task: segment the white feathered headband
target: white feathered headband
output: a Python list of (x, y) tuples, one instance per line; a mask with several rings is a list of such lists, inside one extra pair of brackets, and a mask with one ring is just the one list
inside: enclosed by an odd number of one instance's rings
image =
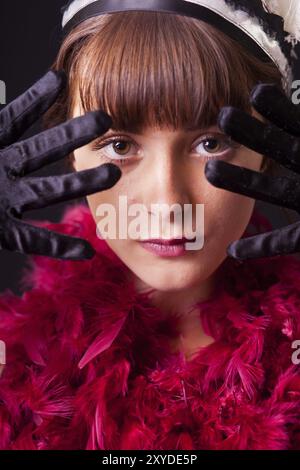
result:
[(281, 72), (284, 88), (289, 96), (291, 92), (293, 77), (293, 67), (297, 58), (296, 50), (300, 40), (300, 0), (72, 0), (62, 9), (63, 15), (62, 26), (64, 35), (83, 21), (89, 18), (108, 13), (127, 11), (161, 11), (190, 16), (204, 21), (214, 26), (249, 49), (251, 53), (264, 60), (272, 60)]
[(300, 42), (300, 0), (263, 0), (262, 2), (264, 7), (266, 11), (280, 16), (284, 19), (284, 30), (290, 34), (287, 39), (294, 43)]

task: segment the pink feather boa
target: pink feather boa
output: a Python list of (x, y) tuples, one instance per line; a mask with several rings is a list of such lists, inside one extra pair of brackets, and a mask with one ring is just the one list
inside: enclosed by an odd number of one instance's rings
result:
[(201, 349), (193, 359), (186, 363), (182, 354), (169, 352), (169, 339), (176, 335), (176, 320), (170, 318), (163, 320), (159, 310), (152, 305), (146, 295), (137, 293), (127, 276), (127, 268), (102, 239), (97, 238), (94, 221), (86, 205), (80, 204), (68, 209), (60, 223), (42, 222), (42, 226), (89, 240), (97, 250), (96, 257), (87, 261), (63, 261), (34, 255), (30, 268), (24, 271), (23, 284), (27, 289), (20, 298), (8, 290), (0, 296), (0, 338), (7, 343), (7, 363), (0, 381), (0, 449), (145, 449), (149, 450), (206, 449), (300, 449), (300, 367), (292, 364), (292, 342), (300, 338), (300, 261), (292, 256), (267, 258), (239, 263), (228, 257), (220, 267), (218, 289), (209, 300), (199, 303), (201, 319), (207, 333), (215, 338), (215, 343)]

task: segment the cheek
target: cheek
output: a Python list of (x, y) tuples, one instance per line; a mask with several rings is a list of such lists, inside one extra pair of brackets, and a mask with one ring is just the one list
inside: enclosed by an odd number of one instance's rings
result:
[[(90, 209), (94, 219), (96, 223), (99, 222), (99, 217), (96, 216), (98, 207), (102, 204), (110, 204), (116, 209), (116, 213), (118, 214), (119, 196), (127, 196), (129, 191), (128, 179), (123, 177), (118, 183), (117, 186), (105, 191), (100, 192), (89, 195), (86, 198)], [(89, 169), (96, 168), (102, 165), (104, 162), (100, 160), (97, 156), (95, 152), (91, 152), (87, 147), (83, 147), (74, 151), (74, 156), (75, 158), (74, 163), (74, 167), (75, 171), (83, 171)]]
[[(115, 210), (117, 223), (119, 219), (119, 199), (121, 196), (127, 197), (128, 201), (130, 201), (130, 186), (127, 180), (123, 175), (123, 177), (116, 186), (109, 189), (108, 190), (93, 194), (87, 196), (87, 200), (93, 216), (96, 222), (99, 222), (100, 218), (96, 215), (98, 207), (104, 204), (108, 204), (112, 206)], [(116, 229), (118, 234), (118, 224)]]
[(205, 221), (205, 227), (206, 239), (208, 243), (212, 243), (225, 250), (229, 243), (240, 238), (244, 232), (250, 220), (254, 208), (255, 202), (253, 199), (240, 195), (221, 190), (219, 189), (210, 199), (204, 207)]
[[(206, 232), (209, 242), (210, 236), (214, 243), (218, 243), (223, 249), (227, 247), (229, 243), (238, 239), (242, 236), (250, 220), (255, 204), (255, 200), (251, 198), (232, 192), (215, 187), (208, 182), (206, 182), (205, 207), (204, 209), (205, 215)], [(237, 154), (235, 160), (229, 163), (255, 171), (259, 171), (263, 158), (262, 156), (243, 147), (242, 150)]]
[(98, 158), (96, 152), (91, 152), (88, 147), (89, 146), (84, 146), (74, 151), (74, 167), (76, 171), (81, 171), (89, 169), (95, 168), (100, 165), (100, 163), (99, 156)]
[[(126, 192), (126, 185), (123, 178), (122, 188), (120, 188), (121, 184), (121, 180), (118, 184), (118, 189), (112, 188), (106, 191), (87, 196), (87, 201), (96, 225), (98, 225), (102, 218), (96, 213), (99, 207), (104, 204), (109, 204), (115, 208), (116, 219), (115, 224), (117, 235), (119, 232), (119, 196), (128, 196), (128, 192)], [(105, 238), (106, 243), (113, 251), (125, 264), (129, 268), (131, 272), (135, 273), (137, 266), (141, 265), (141, 260), (137, 257), (133, 248), (136, 248), (134, 242), (127, 239), (118, 239), (118, 235), (116, 238), (106, 237)], [(136, 275), (138, 276), (142, 274), (143, 277), (144, 266), (141, 273), (137, 269)]]

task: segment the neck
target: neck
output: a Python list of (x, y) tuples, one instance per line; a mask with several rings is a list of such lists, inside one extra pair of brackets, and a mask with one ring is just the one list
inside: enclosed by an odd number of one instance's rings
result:
[(178, 319), (179, 333), (177, 338), (171, 342), (171, 348), (173, 352), (179, 351), (183, 352), (187, 360), (192, 358), (193, 354), (197, 352), (199, 348), (207, 346), (215, 341), (213, 338), (205, 333), (202, 326), (200, 314), (201, 306), (197, 306), (196, 304), (209, 298), (213, 291), (215, 284), (215, 277), (211, 276), (209, 279), (195, 286), (174, 291), (161, 291), (153, 289), (138, 278), (135, 277), (135, 285), (138, 292), (149, 292), (149, 297), (153, 305), (157, 307), (163, 316), (170, 316), (175, 314)]

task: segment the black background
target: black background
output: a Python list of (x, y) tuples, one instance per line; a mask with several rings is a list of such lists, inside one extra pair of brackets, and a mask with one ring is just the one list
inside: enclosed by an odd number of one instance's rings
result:
[[(48, 70), (54, 60), (61, 38), (60, 32), (61, 14), (61, 8), (67, 0), (52, 0), (47, 2), (39, 0), (1, 0), (0, 13), (0, 79), (5, 81), (7, 89), (7, 103), (12, 100), (28, 88)], [(19, 283), (23, 268), (27, 263), (28, 257), (24, 255), (0, 249), (0, 292), (8, 288), (18, 294), (22, 292)], [(36, 211), (26, 212), (26, 218), (34, 218), (58, 221), (66, 205), (62, 203), (51, 207)], [(258, 202), (264, 213), (269, 216), (275, 228), (287, 224), (287, 220), (282, 213), (279, 208)], [(64, 162), (48, 166), (37, 174), (61, 173), (67, 171)], [(38, 122), (24, 136), (30, 135), (41, 129)], [(294, 76), (300, 80), (300, 70)]]
[[(7, 104), (28, 88), (45, 73), (52, 64), (58, 50), (61, 38), (61, 7), (66, 4), (66, 0), (53, 0), (49, 1), (33, 0), (0, 0), (0, 79), (6, 82)], [(0, 291), (9, 288), (19, 295), (22, 291), (18, 283), (21, 276), (23, 267), (27, 265), (29, 258), (25, 255), (4, 250), (0, 251)], [(46, 219), (57, 222), (67, 204), (61, 203), (53, 206), (33, 211), (28, 211), (25, 218), (38, 219)], [(35, 175), (40, 175), (65, 173), (67, 169), (63, 161), (49, 166), (35, 173)], [(25, 137), (42, 130), (38, 122), (26, 133)], [(79, 202), (73, 199), (72, 203)]]

